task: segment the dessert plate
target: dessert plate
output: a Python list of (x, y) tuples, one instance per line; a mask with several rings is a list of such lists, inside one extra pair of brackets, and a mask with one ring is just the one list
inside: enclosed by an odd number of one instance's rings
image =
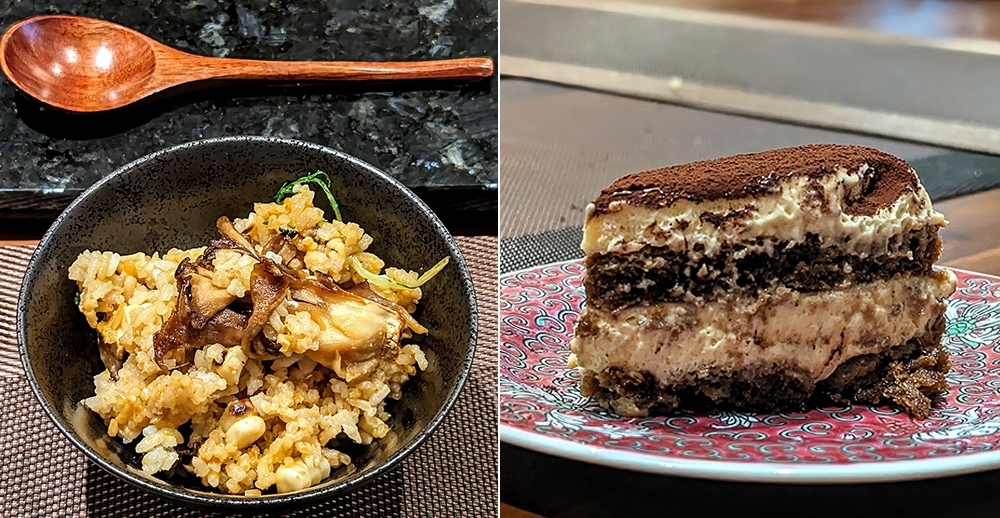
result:
[(579, 372), (567, 368), (568, 346), (584, 296), (582, 285), (583, 263), (576, 259), (514, 272), (500, 277), (499, 407), (500, 439), (506, 443), (565, 458), (617, 468), (668, 475), (739, 481), (791, 483), (850, 483), (897, 481), (937, 477), (1000, 468), (1000, 278), (956, 270), (958, 291), (947, 301), (945, 343), (953, 358), (948, 392), (936, 400), (930, 418), (918, 421), (891, 407), (830, 406), (803, 413), (761, 414), (718, 412), (706, 414), (678, 413), (668, 417), (623, 418), (605, 411), (578, 392)]

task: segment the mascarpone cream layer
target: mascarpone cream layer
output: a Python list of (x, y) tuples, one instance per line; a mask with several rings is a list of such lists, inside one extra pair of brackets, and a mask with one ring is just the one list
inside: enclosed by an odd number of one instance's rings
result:
[(665, 383), (700, 370), (732, 370), (761, 363), (778, 363), (799, 369), (817, 381), (828, 378), (841, 363), (860, 355), (882, 352), (925, 334), (944, 308), (941, 300), (955, 291), (956, 278), (949, 270), (940, 270), (926, 276), (906, 277), (855, 286), (847, 289), (814, 293), (804, 293), (784, 290), (754, 298), (702, 303), (661, 303), (645, 307), (639, 306), (613, 313), (585, 307), (571, 345), (577, 365), (585, 371), (599, 372), (609, 367), (648, 371)]
[[(622, 201), (613, 202), (606, 213), (595, 214), (593, 203), (588, 207), (582, 247), (586, 254), (632, 253), (646, 246), (667, 247), (674, 252), (714, 256), (724, 244), (745, 244), (747, 252), (773, 253), (774, 244), (785, 241), (800, 242), (811, 233), (849, 252), (864, 256), (884, 251), (887, 238), (929, 225), (944, 226), (948, 223), (941, 214), (933, 210), (930, 199), (921, 185), (916, 192), (909, 192), (871, 216), (857, 216), (844, 212), (845, 200), (861, 196), (859, 180), (868, 166), (862, 166), (860, 171), (841, 170), (823, 179), (794, 177), (784, 182), (779, 191), (770, 196), (700, 202), (681, 200), (669, 206), (655, 209), (635, 206)], [(703, 251), (695, 251), (696, 244), (702, 245)]]

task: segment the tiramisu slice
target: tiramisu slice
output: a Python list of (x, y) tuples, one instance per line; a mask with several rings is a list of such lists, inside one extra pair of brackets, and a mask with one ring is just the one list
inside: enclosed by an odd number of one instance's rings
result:
[(917, 418), (929, 415), (932, 397), (945, 390), (950, 358), (939, 342), (944, 328), (944, 298), (954, 292), (956, 280), (952, 272), (932, 268), (940, 252), (939, 231), (947, 222), (933, 207), (915, 172), (903, 160), (870, 148), (836, 145), (811, 145), (687, 164), (624, 177), (606, 189), (588, 209), (582, 247), (586, 254), (586, 301), (571, 347), (583, 376), (582, 391), (624, 416), (639, 416), (682, 408), (725, 407), (758, 411), (794, 409), (821, 402), (895, 403)]

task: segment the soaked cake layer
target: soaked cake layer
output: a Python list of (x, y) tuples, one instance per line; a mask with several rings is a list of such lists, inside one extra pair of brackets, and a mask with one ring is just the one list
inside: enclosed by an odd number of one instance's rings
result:
[(714, 299), (735, 295), (752, 297), (762, 290), (772, 290), (782, 287), (804, 292), (813, 292), (914, 274), (929, 274), (940, 253), (941, 245), (937, 226), (926, 226), (888, 239), (881, 249), (867, 257), (856, 255), (838, 245), (824, 246), (819, 236), (811, 234), (799, 242), (782, 241), (773, 246), (773, 256), (762, 252), (748, 252), (743, 246), (725, 245), (716, 255), (695, 257), (673, 251), (667, 247), (647, 247), (630, 254), (604, 254), (587, 258), (585, 285), (588, 303), (600, 309), (616, 310), (642, 303), (693, 301), (701, 298)]
[(751, 298), (735, 297), (702, 303), (664, 303), (633, 307), (615, 312), (584, 306), (571, 346), (575, 362), (588, 376), (614, 368), (627, 372), (642, 372), (666, 387), (699, 373), (717, 375), (738, 372), (756, 365), (774, 365), (793, 373), (809, 387), (830, 378), (839, 367), (854, 358), (870, 355), (881, 355), (916, 338), (926, 337), (942, 317), (945, 307), (942, 299), (954, 291), (957, 279), (949, 270), (941, 270), (925, 275), (884, 280), (837, 290), (806, 293), (783, 289)]
[(817, 382), (790, 365), (758, 362), (730, 370), (693, 372), (664, 383), (647, 371), (630, 371), (612, 366), (596, 373), (585, 372), (581, 390), (584, 395), (594, 397), (600, 404), (624, 416), (645, 416), (651, 414), (665, 414), (681, 406), (688, 409), (726, 408), (761, 412), (803, 410), (809, 405), (860, 403), (878, 404), (895, 403), (915, 417), (924, 418), (929, 414), (933, 397), (948, 389), (945, 375), (951, 367), (948, 352), (940, 343), (945, 319), (939, 318), (936, 325), (926, 334), (889, 349), (883, 354), (869, 354), (856, 357), (840, 365), (828, 379)]

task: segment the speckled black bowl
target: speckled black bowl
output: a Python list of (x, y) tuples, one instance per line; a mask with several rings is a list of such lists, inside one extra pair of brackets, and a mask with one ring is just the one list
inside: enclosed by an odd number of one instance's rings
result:
[[(473, 286), (464, 261), (450, 234), (427, 206), (408, 189), (370, 165), (334, 150), (304, 142), (258, 137), (236, 137), (198, 141), (163, 150), (126, 165), (94, 185), (69, 206), (46, 233), (31, 260), (21, 289), (17, 320), (20, 351), (30, 385), (50, 418), (69, 440), (105, 470), (138, 487), (188, 505), (220, 507), (249, 511), (306, 505), (355, 488), (385, 473), (429, 436), (451, 408), (469, 372), (476, 339), (476, 313)], [(437, 354), (439, 378), (420, 374), (405, 385), (402, 399), (391, 404), (389, 424), (399, 437), (393, 446), (377, 442), (356, 452), (351, 468), (335, 470), (322, 484), (296, 493), (250, 497), (226, 495), (208, 491), (196, 481), (168, 481), (143, 475), (134, 452), (118, 440), (106, 441), (106, 427), (101, 418), (77, 403), (94, 394), (93, 377), (104, 369), (99, 359), (94, 333), (74, 306), (75, 283), (66, 278), (69, 265), (86, 249), (125, 253), (162, 251), (201, 246), (216, 236), (215, 221), (220, 216), (245, 217), (255, 202), (270, 201), (283, 183), (318, 169), (328, 173), (345, 221), (358, 222), (375, 240), (370, 249), (389, 264), (424, 271), (446, 255), (452, 263), (424, 287), (424, 296), (416, 316), (430, 331), (421, 345)], [(332, 215), (320, 195), (316, 203)]]

